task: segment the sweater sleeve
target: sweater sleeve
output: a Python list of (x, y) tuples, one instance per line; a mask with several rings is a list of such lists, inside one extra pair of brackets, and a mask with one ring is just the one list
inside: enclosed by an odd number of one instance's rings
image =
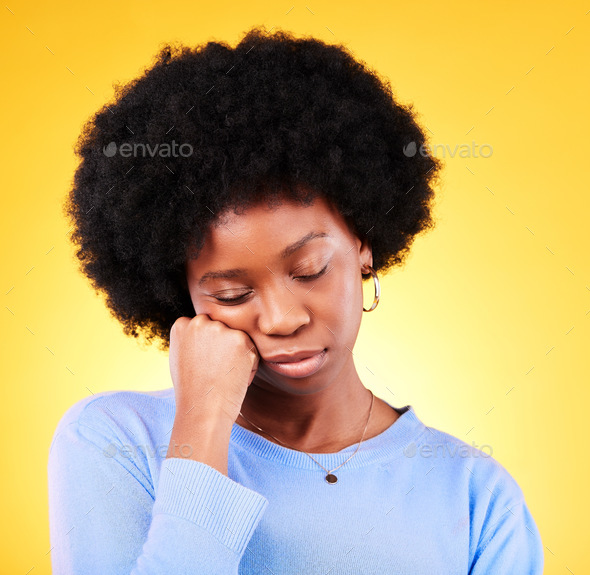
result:
[(543, 575), (544, 558), (543, 547), (540, 534), (525, 501), (521, 499), (518, 503), (498, 506), (496, 513), (492, 513), (481, 537), (469, 575), (486, 575), (492, 573), (509, 573), (513, 575)]
[(132, 458), (122, 456), (116, 434), (105, 433), (105, 427), (76, 417), (73, 422), (62, 418), (50, 447), (48, 464), (49, 513), (52, 570), (61, 575), (77, 574), (148, 575), (171, 573), (179, 575), (191, 573), (236, 574), (247, 545), (268, 504), (268, 500), (260, 494), (238, 483), (206, 464), (192, 460), (172, 457), (162, 460), (157, 490), (152, 484), (147, 466), (138, 465)]

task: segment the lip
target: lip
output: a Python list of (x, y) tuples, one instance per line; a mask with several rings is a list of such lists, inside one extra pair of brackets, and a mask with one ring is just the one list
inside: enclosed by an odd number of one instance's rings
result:
[[(275, 372), (289, 377), (298, 378), (307, 377), (315, 373), (321, 368), (325, 361), (328, 349), (324, 349), (312, 355), (295, 361), (292, 359), (297, 356), (291, 356), (289, 361), (279, 362), (275, 362), (264, 360), (263, 361), (268, 368)], [(309, 355), (309, 352), (302, 352), (296, 355), (302, 356)], [(278, 357), (290, 357), (288, 356), (275, 356)]]
[(304, 359), (309, 358), (322, 352), (323, 350), (303, 350), (293, 354), (278, 354), (271, 357), (263, 358), (265, 362), (280, 363), (286, 363), (297, 362)]

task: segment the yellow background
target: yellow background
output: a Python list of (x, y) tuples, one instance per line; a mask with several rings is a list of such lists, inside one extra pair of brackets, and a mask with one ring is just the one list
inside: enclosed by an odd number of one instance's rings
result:
[[(590, 510), (588, 439), (590, 297), (588, 160), (584, 140), (589, 134), (590, 5), (586, 2), (406, 2), (316, 1), (304, 3), (259, 1), (212, 3), (192, 2), (112, 1), (76, 3), (9, 0), (0, 15), (2, 60), (0, 175), (2, 195), (1, 337), (2, 519), (0, 549), (2, 573), (50, 573), (46, 464), (49, 444), (57, 422), (70, 405), (91, 393), (119, 389), (150, 390), (171, 387), (167, 355), (127, 339), (87, 281), (78, 272), (60, 209), (77, 163), (72, 148), (84, 121), (113, 95), (112, 82), (132, 80), (151, 60), (162, 41), (178, 40), (191, 45), (217, 39), (234, 44), (250, 25), (281, 28), (345, 45), (391, 82), (396, 96), (404, 103), (414, 103), (421, 122), (446, 165), (436, 207), (437, 229), (417, 239), (406, 266), (381, 279), (382, 298), (375, 312), (364, 314), (354, 358), (363, 383), (396, 407), (412, 403), (423, 422), (479, 446), (486, 445), (519, 483), (542, 535), (547, 574), (590, 573), (587, 535)], [(450, 156), (453, 148), (474, 143), (493, 147), (490, 158)], [(365, 308), (372, 302), (372, 284), (365, 284)]]

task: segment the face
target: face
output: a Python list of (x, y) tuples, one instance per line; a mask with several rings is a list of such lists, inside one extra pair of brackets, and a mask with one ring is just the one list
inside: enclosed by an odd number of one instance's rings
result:
[[(350, 230), (339, 212), (321, 197), (306, 207), (288, 200), (270, 209), (266, 203), (257, 204), (239, 215), (228, 212), (206, 234), (204, 245), (197, 259), (188, 259), (186, 263), (187, 281), (195, 312), (222, 322), (231, 328), (245, 331), (255, 344), (260, 356), (258, 370), (251, 384), (295, 394), (312, 393), (344, 378), (356, 377), (352, 353), (362, 318), (363, 295), (361, 271), (367, 273), (365, 266), (372, 266), (372, 254), (367, 241), (363, 242)], [(310, 370), (279, 372), (263, 360), (280, 355), (293, 355), (300, 352), (316, 353), (326, 351), (314, 360)]]

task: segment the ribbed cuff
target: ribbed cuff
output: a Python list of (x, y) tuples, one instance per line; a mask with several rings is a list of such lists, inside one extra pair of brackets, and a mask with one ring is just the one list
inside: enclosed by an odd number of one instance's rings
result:
[(242, 555), (268, 504), (268, 500), (260, 494), (231, 479), (209, 465), (194, 460), (173, 457), (163, 460), (152, 514), (163, 513), (175, 515), (193, 522), (208, 531), (225, 545), (236, 552)]

